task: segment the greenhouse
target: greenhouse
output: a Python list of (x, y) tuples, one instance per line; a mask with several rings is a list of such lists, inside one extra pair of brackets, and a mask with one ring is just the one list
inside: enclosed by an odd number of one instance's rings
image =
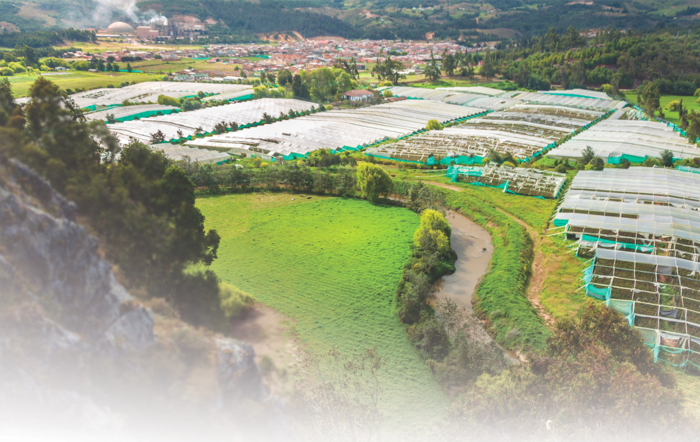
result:
[(648, 344), (655, 348), (655, 354), (659, 359), (678, 365), (689, 363), (700, 364), (695, 352), (700, 350), (700, 264), (697, 259), (700, 252), (700, 176), (690, 173), (662, 168), (634, 168), (579, 172), (555, 215), (554, 226), (563, 230), (569, 239), (577, 239), (579, 256), (592, 257), (592, 262), (584, 274), (584, 285), (587, 295), (602, 300), (625, 315), (631, 324), (642, 329)]
[(118, 88), (102, 88), (74, 94), (69, 97), (80, 107), (92, 111), (101, 110), (105, 107), (116, 106), (120, 105), (125, 101), (140, 103), (156, 103), (159, 95), (165, 95), (173, 98), (194, 97), (200, 92), (210, 95), (221, 95), (245, 91), (252, 95), (252, 86), (248, 85), (228, 84), (215, 84), (188, 82), (145, 82)]
[(213, 163), (220, 164), (229, 160), (232, 157), (226, 153), (178, 145), (166, 144), (158, 144), (150, 146), (152, 150), (157, 150), (162, 152), (169, 159), (173, 161), (183, 161), (188, 160), (195, 163)]
[(517, 104), (511, 108), (478, 116), (468, 120), (459, 125), (418, 135), (395, 143), (381, 145), (368, 150), (368, 154), (378, 157), (428, 164), (478, 164), (493, 151), (502, 155), (510, 154), (519, 161), (527, 161), (542, 154), (546, 150), (554, 147), (558, 141), (577, 130), (584, 129), (597, 120), (604, 117), (604, 113), (559, 106), (546, 106)]
[[(626, 106), (626, 102), (611, 99), (608, 97), (604, 98), (592, 98), (585, 96), (567, 95), (542, 92), (523, 92), (513, 96), (513, 98), (527, 103), (559, 106), (563, 106), (601, 111), (605, 111), (622, 109)], [(559, 92), (570, 92), (568, 91), (556, 91)]]
[(670, 150), (677, 159), (691, 158), (700, 156), (700, 149), (693, 145), (673, 127), (660, 122), (629, 119), (622, 119), (634, 114), (627, 110), (622, 110), (614, 113), (609, 119), (601, 122), (594, 127), (577, 135), (552, 151), (548, 156), (558, 159), (580, 159), (585, 149), (590, 146), (597, 155), (612, 164), (618, 164), (625, 159), (633, 163), (642, 163), (647, 157), (659, 158), (664, 150)]
[(437, 88), (436, 90), (448, 91), (459, 92), (463, 93), (484, 95), (486, 96), (495, 97), (503, 95), (505, 91), (498, 89), (488, 87), (478, 86), (467, 86), (465, 87), (449, 87)]
[(461, 119), (480, 113), (481, 109), (451, 105), (435, 101), (416, 101), (410, 100), (391, 103), (351, 110), (337, 110), (317, 113), (292, 120), (276, 122), (277, 123), (190, 141), (187, 145), (202, 147), (230, 148), (233, 153), (249, 155), (253, 154), (267, 159), (277, 156), (287, 159), (304, 156), (309, 152), (323, 148), (329, 148), (336, 152), (347, 150), (358, 150), (366, 146), (383, 141), (389, 138), (400, 138), (423, 130), (431, 118), (444, 123)]
[(169, 115), (170, 114), (180, 112), (179, 108), (171, 106), (165, 106), (155, 104), (157, 105), (140, 105), (120, 107), (116, 107), (111, 109), (89, 113), (84, 116), (88, 121), (99, 120), (107, 122), (109, 116), (112, 116), (115, 121), (122, 122), (155, 116)]
[[(400, 87), (397, 86), (388, 88), (394, 96), (403, 96), (411, 99), (432, 100), (472, 107), (477, 107), (486, 110), (499, 110), (515, 104), (521, 103), (521, 101), (508, 98), (495, 97), (490, 94), (484, 94), (482, 89), (492, 90), (489, 88), (472, 87), (464, 88), (452, 88), (432, 89), (412, 87)], [(493, 89), (501, 94), (504, 91)], [(479, 92), (475, 92), (470, 90), (478, 90)], [(468, 90), (472, 92), (465, 91)]]
[(502, 189), (506, 193), (544, 198), (556, 198), (561, 190), (566, 180), (566, 174), (539, 170), (535, 169), (515, 168), (506, 166), (488, 165), (483, 167), (450, 166), (447, 171), (447, 175), (454, 182), (460, 182)]
[(230, 124), (235, 122), (239, 127), (243, 126), (259, 124), (266, 114), (272, 117), (279, 117), (281, 113), (288, 114), (290, 110), (296, 112), (309, 111), (313, 104), (305, 101), (290, 99), (272, 99), (268, 98), (208, 108), (164, 116), (159, 116), (141, 120), (109, 125), (110, 131), (117, 137), (121, 144), (128, 144), (133, 139), (145, 143), (150, 143), (153, 135), (159, 131), (163, 133), (166, 141), (179, 141), (183, 139), (194, 139), (198, 135), (205, 135), (213, 133), (216, 125), (222, 123)]

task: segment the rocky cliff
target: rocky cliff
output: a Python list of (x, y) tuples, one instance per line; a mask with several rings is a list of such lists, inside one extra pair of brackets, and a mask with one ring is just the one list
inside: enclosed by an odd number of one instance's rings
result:
[[(245, 400), (263, 400), (266, 392), (250, 345), (190, 327), (175, 316), (155, 312), (145, 306), (149, 300), (134, 299), (114, 277), (111, 264), (101, 257), (98, 241), (76, 222), (76, 208), (24, 165), (11, 161), (0, 166), (0, 422), (12, 423), (16, 431), (25, 431), (39, 416), (49, 419), (40, 431), (51, 429), (51, 435), (99, 434), (129, 432), (139, 418), (129, 414), (135, 408), (128, 397), (147, 397), (145, 404), (167, 404), (174, 415), (183, 410), (225, 410)], [(192, 394), (193, 383), (208, 380)]]

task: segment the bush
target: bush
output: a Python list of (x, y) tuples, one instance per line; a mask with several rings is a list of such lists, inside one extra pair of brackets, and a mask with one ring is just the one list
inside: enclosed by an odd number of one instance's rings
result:
[(14, 74), (14, 70), (8, 67), (3, 67), (1, 68), (0, 69), (0, 75), (5, 76), (13, 76)]
[(561, 164), (560, 164), (556, 166), (555, 171), (559, 173), (566, 173), (567, 170), (565, 165)]
[(585, 170), (593, 170), (600, 171), (604, 169), (605, 164), (603, 159), (599, 157), (596, 156), (586, 165)]
[(383, 96), (386, 98), (390, 98), (394, 96), (393, 95), (392, 91), (388, 89), (383, 92)]
[(673, 91), (676, 95), (680, 95), (687, 96), (693, 95), (696, 88), (694, 83), (689, 81), (679, 80), (673, 83)]
[(430, 131), (431, 130), (442, 130), (443, 127), (442, 126), (437, 120), (433, 119), (432, 119), (427, 123), (426, 130)]
[(223, 314), (229, 319), (238, 316), (245, 307), (253, 305), (255, 302), (255, 298), (251, 295), (225, 282), (219, 282), (219, 297)]
[(681, 101), (679, 100), (674, 100), (676, 101), (671, 101), (671, 102), (667, 104), (666, 109), (670, 111), (677, 112), (678, 112), (681, 105)]
[(163, 96), (162, 94), (158, 96), (157, 103), (160, 105), (179, 107), (180, 105), (179, 101), (175, 98), (164, 95)]
[(516, 164), (513, 163), (509, 161), (506, 161), (501, 165), (511, 167), (513, 168), (517, 167)]
[(379, 200), (380, 195), (388, 196), (392, 189), (393, 183), (389, 174), (381, 167), (370, 163), (362, 162), (357, 167), (357, 186), (360, 193), (361, 197), (370, 201), (375, 202)]
[(8, 63), (8, 67), (12, 69), (15, 74), (23, 73), (27, 72), (27, 68), (21, 64), (16, 62)]

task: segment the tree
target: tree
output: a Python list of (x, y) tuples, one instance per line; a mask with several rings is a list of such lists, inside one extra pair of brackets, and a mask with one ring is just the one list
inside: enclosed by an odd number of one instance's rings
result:
[(497, 68), (494, 54), (489, 51), (485, 54), (480, 70), (481, 76), (487, 79), (494, 77), (497, 72)]
[(426, 130), (442, 130), (443, 128), (441, 124), (435, 119), (431, 119), (430, 121), (429, 119), (427, 126), (426, 125)]
[(444, 70), (450, 77), (454, 75), (454, 71), (456, 64), (455, 56), (451, 54), (446, 54), (445, 50), (442, 55), (442, 66)]
[(672, 151), (668, 150), (663, 150), (660, 157), (661, 158), (661, 162), (664, 166), (665, 167), (673, 167), (674, 160), (674, 156)]
[(431, 49), (431, 59), (428, 63), (424, 71), (425, 76), (429, 78), (433, 82), (437, 80), (441, 76), (441, 72), (435, 59)]
[(587, 165), (592, 159), (596, 157), (596, 155), (594, 151), (590, 146), (586, 146), (586, 148), (582, 151), (582, 155), (581, 162), (583, 165)]
[(660, 110), (660, 101), (659, 86), (653, 82), (645, 82), (641, 88), (641, 92), (638, 96), (638, 101), (648, 116), (653, 118), (657, 110)]
[(179, 101), (175, 98), (164, 95), (162, 95), (162, 94), (158, 96), (157, 101), (158, 104), (168, 106), (179, 107), (180, 105)]
[(287, 69), (283, 69), (278, 72), (277, 79), (277, 84), (283, 87), (285, 87), (288, 85), (292, 85), (293, 81), (293, 76), (291, 72)]
[(358, 163), (357, 170), (357, 186), (360, 193), (361, 197), (370, 201), (375, 202), (379, 200), (380, 195), (387, 196), (393, 187), (393, 183), (389, 174), (382, 167), (366, 162)]
[(398, 84), (399, 80), (406, 78), (402, 72), (404, 69), (404, 65), (402, 62), (392, 59), (391, 55), (387, 55), (386, 59), (380, 62), (380, 58), (382, 54), (382, 50), (380, 50), (376, 64), (373, 68), (372, 73), (374, 75), (376, 74), (379, 80), (386, 80), (391, 81), (393, 85)]
[(697, 144), (700, 137), (700, 112), (694, 111), (696, 110), (691, 110), (687, 116), (688, 126), (686, 132), (688, 139), (691, 144)]
[(605, 164), (603, 159), (597, 156), (596, 156), (586, 165), (585, 170), (590, 170), (601, 171), (605, 168), (604, 167)]
[(130, 64), (131, 63), (127, 63), (127, 65), (126, 70), (130, 73), (132, 72), (132, 68)]

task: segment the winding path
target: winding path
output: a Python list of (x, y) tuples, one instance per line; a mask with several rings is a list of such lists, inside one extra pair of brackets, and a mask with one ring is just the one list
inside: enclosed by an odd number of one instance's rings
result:
[[(511, 219), (523, 227), (531, 237), (533, 243), (534, 257), (532, 265), (531, 277), (528, 284), (527, 295), (528, 298), (537, 311), (539, 316), (543, 318), (547, 325), (551, 326), (555, 322), (552, 317), (541, 304), (540, 297), (543, 288), (546, 275), (545, 261), (545, 257), (541, 250), (540, 246), (544, 239), (537, 231), (520, 219), (499, 208), (493, 207), (498, 211)], [(430, 181), (422, 181), (424, 183), (459, 192), (463, 190), (459, 187), (442, 183)], [(470, 275), (468, 273), (459, 283), (469, 286), (471, 279)], [(460, 239), (458, 236), (456, 245), (453, 239), (452, 245), (460, 258), (463, 257), (457, 249), (460, 243)], [(493, 251), (489, 235), (489, 241), (490, 251), (487, 263), (487, 267)], [(467, 218), (462, 215), (459, 215), (476, 227), (481, 228)], [(469, 303), (471, 309), (471, 299), (475, 286), (471, 290), (469, 297)], [(462, 266), (471, 265), (470, 261), (462, 262)], [(470, 250), (466, 249), (463, 253), (468, 254)], [(458, 269), (455, 275), (460, 273), (460, 265)], [(451, 225), (453, 220), (449, 220)], [(484, 273), (486, 268), (480, 274)]]

